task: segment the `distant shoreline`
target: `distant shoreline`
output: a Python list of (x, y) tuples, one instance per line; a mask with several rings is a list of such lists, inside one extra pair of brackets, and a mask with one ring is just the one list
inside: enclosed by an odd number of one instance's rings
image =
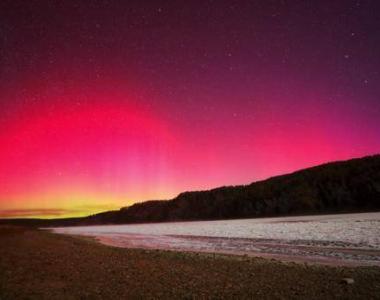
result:
[(138, 203), (128, 207), (80, 218), (46, 219), (0, 219), (0, 224), (14, 224), (43, 227), (71, 226), (145, 223), (214, 220), (223, 220), (285, 216), (313, 215), (380, 211), (380, 154), (356, 159), (329, 163), (252, 183), (248, 185), (232, 186), (226, 186), (204, 191), (185, 192), (170, 200), (155, 200)]

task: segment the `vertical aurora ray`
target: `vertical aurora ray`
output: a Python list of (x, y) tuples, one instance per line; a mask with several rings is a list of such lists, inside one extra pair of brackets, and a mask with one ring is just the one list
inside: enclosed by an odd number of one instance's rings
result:
[(38, 115), (24, 113), (16, 121), (12, 121), (0, 137), (1, 144), (0, 157), (2, 171), (0, 177), (2, 197), (7, 200), (2, 203), (2, 207), (9, 209), (23, 207), (45, 209), (62, 208), (73, 211), (83, 209), (85, 213), (118, 207), (149, 196), (165, 196), (161, 173), (165, 174), (164, 168), (166, 157), (165, 147), (170, 147), (171, 138), (163, 123), (146, 113), (126, 105), (110, 104), (100, 100), (99, 104), (83, 105), (77, 103), (74, 111), (70, 105), (61, 105), (47, 109), (40, 107)]
[(139, 201), (171, 198), (184, 191), (206, 189), (224, 185), (242, 184), (326, 162), (380, 153), (380, 59), (379, 19), (376, 13), (380, 8), (376, 1), (320, 1), (310, 4), (300, 0), (278, 4), (262, 1), (196, 1), (178, 4), (159, 1), (152, 3), (137, 1), (66, 1), (62, 2), (5, 0), (0, 2), (0, 217), (33, 216), (51, 217), (83, 215), (120, 207)]

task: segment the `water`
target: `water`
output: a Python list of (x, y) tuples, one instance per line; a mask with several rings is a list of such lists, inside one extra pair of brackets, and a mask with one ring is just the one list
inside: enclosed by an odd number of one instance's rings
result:
[(330, 264), (353, 265), (380, 265), (380, 213), (362, 213), (360, 214), (350, 214), (249, 219), (216, 221), (180, 222), (145, 224), (92, 226), (57, 228), (52, 229), (57, 233), (90, 236), (94, 236), (101, 242), (108, 245), (130, 248), (148, 248), (187, 251), (208, 252), (272, 257), (284, 260), (316, 262)]

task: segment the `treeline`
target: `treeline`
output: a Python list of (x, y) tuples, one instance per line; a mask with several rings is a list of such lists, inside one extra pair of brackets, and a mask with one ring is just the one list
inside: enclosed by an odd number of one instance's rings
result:
[(120, 223), (169, 221), (222, 219), (310, 214), (349, 212), (380, 210), (380, 155), (340, 162), (335, 162), (299, 171), (291, 174), (280, 176), (243, 186), (222, 187), (208, 191), (186, 192), (169, 201), (151, 201), (135, 204), (129, 207), (123, 208), (119, 211), (103, 213), (90, 217), (88, 221), (98, 223)]
[[(104, 224), (116, 224), (146, 222), (225, 219), (293, 215), (371, 211), (380, 210), (380, 155), (376, 155), (347, 161), (330, 163), (299, 171), (291, 174), (275, 177), (243, 186), (222, 187), (206, 191), (188, 192), (183, 193), (171, 200), (149, 201), (132, 205), (119, 210), (106, 212), (83, 218), (64, 219), (58, 220), (25, 220), (30, 225), (38, 226), (40, 221), (43, 226), (58, 226)], [(17, 220), (19, 224), (23, 220)]]

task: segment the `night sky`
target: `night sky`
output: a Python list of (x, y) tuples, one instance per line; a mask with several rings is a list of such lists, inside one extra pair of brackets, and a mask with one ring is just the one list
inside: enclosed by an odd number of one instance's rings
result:
[(172, 198), (182, 191), (207, 189), (219, 186), (242, 184), (326, 162), (380, 153), (380, 1), (337, 1), (226, 1), (222, 0), (182, 1), (2, 1), (0, 7), (0, 217), (58, 217), (84, 215), (128, 205), (137, 201)]

